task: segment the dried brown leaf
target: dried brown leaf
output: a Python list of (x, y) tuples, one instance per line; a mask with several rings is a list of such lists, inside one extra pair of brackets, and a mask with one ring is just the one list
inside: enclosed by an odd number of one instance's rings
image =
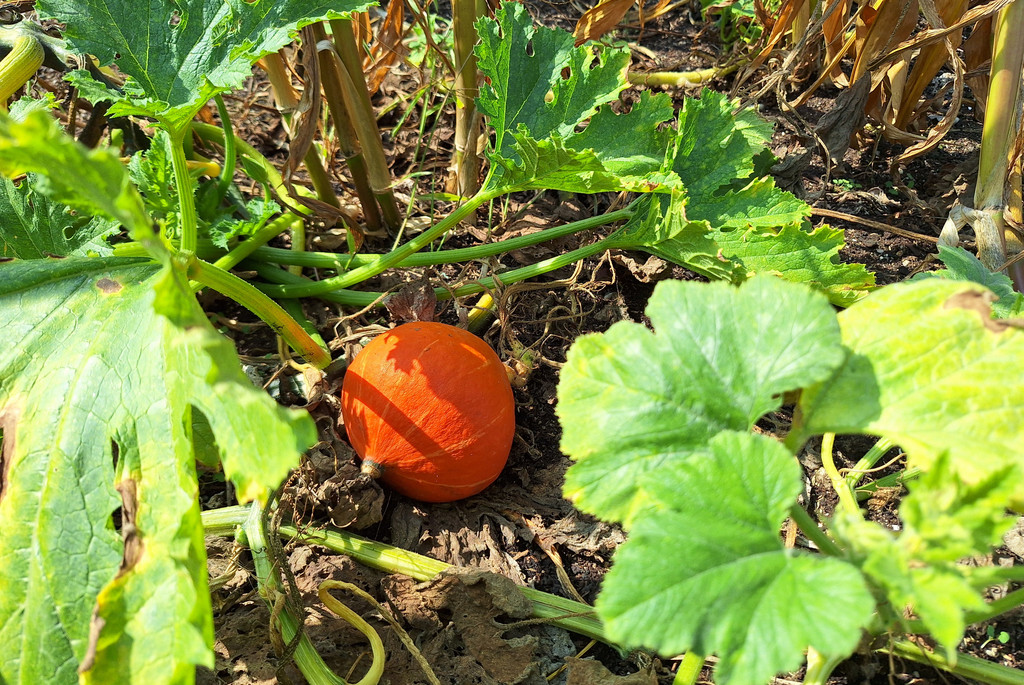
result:
[(385, 300), (384, 304), (395, 320), (401, 323), (421, 321), (434, 321), (436, 317), (437, 296), (434, 290), (426, 280), (415, 283), (407, 284), (396, 293), (390, 296)]
[(398, 63), (409, 53), (404, 40), (406, 34), (403, 2), (390, 2), (388, 6), (386, 16), (378, 28), (370, 49), (370, 53), (364, 61), (367, 89), (371, 96), (376, 93), (393, 66)]
[(648, 669), (623, 676), (615, 675), (599, 662), (591, 659), (567, 658), (566, 662), (568, 666), (568, 676), (567, 685), (657, 685), (658, 681), (656, 673), (652, 669)]
[(589, 40), (596, 40), (616, 27), (623, 18), (628, 10), (635, 4), (636, 0), (604, 0), (586, 11), (580, 18), (574, 31), (577, 46)]

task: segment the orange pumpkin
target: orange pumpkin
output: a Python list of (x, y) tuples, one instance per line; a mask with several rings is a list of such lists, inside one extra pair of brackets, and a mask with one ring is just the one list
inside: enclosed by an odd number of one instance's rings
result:
[(508, 458), (515, 430), (513, 395), (505, 368), (493, 350), (482, 340), (468, 331), (441, 323), (417, 322), (401, 325), (375, 338), (358, 354), (346, 371), (341, 396), (343, 419), (352, 446), (363, 461), (363, 472), (378, 477), (393, 489), (412, 498), (429, 502), (447, 502), (470, 496), (482, 491), (498, 477)]

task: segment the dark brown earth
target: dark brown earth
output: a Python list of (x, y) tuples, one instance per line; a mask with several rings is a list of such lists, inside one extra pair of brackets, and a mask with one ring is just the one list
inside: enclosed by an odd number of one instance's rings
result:
[[(505, 292), (498, 320), (484, 336), (506, 361), (523, 348), (532, 352), (532, 369), (516, 393), (518, 433), (506, 472), (482, 495), (452, 504), (424, 505), (358, 480), (354, 457), (338, 424), (337, 406), (325, 401), (314, 410), (323, 439), (286, 490), (286, 500), (306, 526), (347, 525), (363, 535), (453, 564), (460, 572), (426, 584), (373, 571), (343, 556), (305, 545), (288, 548), (288, 561), (306, 605), (306, 631), (334, 672), (356, 681), (369, 661), (362, 635), (325, 610), (315, 594), (321, 580), (351, 581), (373, 595), (405, 626), (440, 682), (455, 685), (563, 683), (605, 685), (671, 683), (675, 664), (640, 653), (625, 655), (547, 624), (518, 624), (530, 615), (509, 582), (593, 602), (622, 532), (578, 513), (560, 494), (568, 459), (559, 451), (560, 429), (554, 413), (558, 370), (573, 339), (584, 333), (603, 330), (618, 320), (643, 321), (643, 309), (657, 279), (697, 277), (646, 255), (611, 253)], [(829, 179), (818, 155), (790, 187), (815, 206), (921, 235), (920, 239), (831, 217), (827, 223), (847, 230), (842, 260), (865, 263), (883, 285), (933, 267), (934, 239), (955, 196), (970, 191), (980, 127), (966, 110), (942, 146), (904, 169), (902, 179), (917, 194), (914, 202), (894, 187), (889, 160), (901, 150), (886, 143), (848, 151)], [(240, 552), (240, 571), (216, 593), (216, 668), (199, 672), (201, 684), (300, 683), (301, 674), (275, 651), (268, 629), (270, 613), (258, 596), (248, 552)], [(705, 67), (724, 57), (717, 35), (690, 5), (681, 4), (668, 15), (643, 26), (622, 28), (618, 36), (639, 43), (634, 68), (644, 71)], [(606, 208), (611, 197), (565, 198), (551, 192), (537, 198), (517, 197), (494, 216), (493, 238), (587, 216), (596, 202)], [(284, 162), (287, 146), (265, 84), (257, 81), (230, 101), (243, 136), (275, 161)], [(414, 169), (444, 169), (452, 138), (450, 107), (439, 120), (427, 122), (433, 134), (424, 158), (413, 159), (420, 123), (415, 111), (394, 138), (385, 137), (397, 176)], [(356, 316), (333, 305), (310, 302), (306, 312), (337, 350), (352, 353), (366, 336), (395, 322), (383, 308)], [(950, 682), (951, 678), (918, 665), (870, 653), (856, 656), (836, 671), (833, 684)], [(389, 655), (383, 682), (395, 685), (430, 682), (376, 608), (348, 596), (345, 600), (380, 632)], [(972, 629), (962, 647), (969, 652), (1014, 667), (1024, 660), (1024, 633), (1018, 616), (1000, 618), (991, 631), (1008, 634), (1006, 643), (988, 637), (985, 626)], [(242, 353), (255, 363), (276, 350), (270, 332), (250, 316), (214, 298), (204, 303), (220, 324), (237, 332)], [(806, 143), (802, 130), (780, 114), (772, 94), (760, 100), (762, 112), (777, 124), (772, 150), (782, 159)], [(835, 505), (812, 444), (802, 458), (810, 487), (809, 508), (827, 516)], [(538, 22), (571, 30), (580, 13), (571, 4), (537, 1), (527, 3)], [(416, 85), (412, 75), (397, 69), (374, 101), (378, 109)], [(507, 267), (578, 246), (578, 237), (502, 258)], [(852, 436), (837, 443), (839, 466), (849, 466), (870, 447), (870, 439)], [(834, 106), (836, 93), (822, 90), (799, 114), (812, 126)], [(209, 539), (211, 574), (222, 574), (232, 553), (231, 542)], [(896, 523), (897, 492), (871, 502), (870, 514), (881, 522)], [(209, 508), (233, 503), (221, 484), (211, 481), (203, 489)], [(441, 305), (439, 319), (457, 324), (473, 300)], [(1019, 535), (1013, 549), (1002, 549), (990, 563), (1021, 563)], [(313, 239), (323, 249), (340, 243), (336, 233), (324, 231)], [(484, 236), (483, 228), (467, 228), (457, 244), (470, 244)], [(786, 428), (784, 411), (761, 427), (770, 431)], [(401, 112), (394, 109), (382, 117), (383, 128), (396, 126)], [(492, 571), (505, 579), (479, 577), (469, 569)], [(719, 78), (711, 86), (727, 92), (734, 84)], [(777, 683), (797, 682), (798, 673)], [(277, 368), (260, 367), (267, 377)]]

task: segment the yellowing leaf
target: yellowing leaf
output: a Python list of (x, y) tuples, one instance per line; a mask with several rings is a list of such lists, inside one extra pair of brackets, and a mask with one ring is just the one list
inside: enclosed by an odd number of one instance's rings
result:
[[(1019, 427), (1024, 425), (1024, 334), (1019, 321), (992, 320), (990, 310), (991, 293), (980, 286), (969, 283), (932, 279), (888, 286), (839, 314), (844, 344), (851, 354), (833, 377), (805, 390), (800, 400), (802, 423), (798, 428), (800, 436), (828, 432), (873, 434), (890, 438), (906, 450), (910, 464), (928, 469), (942, 453), (948, 450), (953, 471), (966, 482), (974, 483), (1013, 462), (1024, 463)], [(1016, 488), (1016, 501), (1024, 503), (1024, 481)]]

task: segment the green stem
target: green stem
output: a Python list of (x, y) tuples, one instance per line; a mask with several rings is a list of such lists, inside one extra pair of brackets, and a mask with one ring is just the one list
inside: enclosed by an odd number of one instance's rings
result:
[(842, 552), (841, 548), (823, 532), (805, 509), (795, 502), (790, 508), (789, 512), (790, 516), (808, 539), (816, 545), (819, 551), (830, 556), (840, 556)]
[(833, 671), (846, 657), (840, 656), (836, 656), (826, 657), (812, 647), (808, 648), (807, 659), (807, 667), (803, 682), (803, 685), (826, 685)]
[[(628, 208), (505, 240), (472, 247), (416, 253), (403, 260), (398, 267), (417, 267), (473, 261), (525, 248), (544, 242), (630, 218), (634, 213), (632, 209)], [(339, 255), (334, 253), (312, 252), (297, 253), (287, 249), (268, 247), (260, 247), (251, 254), (256, 260), (281, 264), (293, 264), (314, 268), (329, 268), (341, 271), (374, 264), (380, 261), (385, 255), (369, 254)]]
[[(275, 597), (284, 593), (274, 562), (269, 557), (267, 551), (268, 545), (259, 505), (255, 503), (242, 507), (237, 507), (244, 516), (243, 520), (239, 523), (243, 528), (248, 546), (252, 554), (255, 567), (259, 593), (272, 611), (275, 606)], [(314, 685), (347, 685), (346, 681), (338, 677), (324, 662), (307, 636), (303, 634), (293, 656), (296, 664), (307, 681)], [(287, 644), (293, 639), (299, 629), (300, 621), (286, 605), (277, 615), (283, 641)]]
[(848, 513), (857, 516), (862, 516), (859, 505), (852, 491), (846, 481), (839, 473), (834, 461), (833, 450), (835, 437), (835, 433), (826, 433), (822, 436), (821, 455), (823, 467), (830, 480), (832, 485), (838, 496), (841, 504)]
[(967, 623), (972, 624), (987, 621), (1016, 608), (1024, 604), (1024, 588), (1020, 588), (1006, 594), (1002, 597), (989, 603), (986, 609), (982, 611), (968, 613), (966, 617)]
[[(288, 197), (289, 193), (281, 175), (273, 164), (254, 148), (235, 134), (233, 144), (236, 150), (236, 154), (253, 162), (262, 174), (263, 178), (252, 177), (258, 182), (268, 184), (279, 197)], [(191, 129), (201, 140), (221, 145), (227, 148), (224, 130), (214, 125), (194, 121), (190, 123)]]
[[(613, 235), (585, 246), (527, 266), (498, 273), (492, 277), (482, 278), (454, 289), (436, 288), (435, 293), (440, 300), (485, 292), (499, 284), (505, 285), (533, 278), (569, 265), (583, 259), (616, 247)], [(274, 285), (256, 284), (260, 289), (270, 295), (282, 298), (307, 296), (299, 293), (307, 291), (310, 287), (332, 280), (316, 281), (300, 280), (288, 272), (264, 265), (255, 265), (260, 276), (284, 285)], [(384, 293), (337, 289), (315, 295), (321, 299), (346, 305), (363, 307), (371, 305), (382, 297)]]
[(324, 368), (331, 363), (330, 353), (315, 342), (295, 320), (279, 305), (253, 286), (227, 271), (199, 259), (184, 252), (182, 258), (187, 260), (187, 276), (231, 298), (251, 311), (273, 328), (297, 352), (317, 368)]
[(217, 197), (218, 203), (225, 198), (232, 183), (236, 166), (236, 151), (235, 138), (229, 113), (221, 95), (217, 93), (215, 101), (224, 133), (224, 163), (217, 185)]
[(922, 473), (919, 468), (912, 467), (900, 472), (889, 475), (871, 482), (867, 484), (856, 488), (855, 493), (859, 500), (866, 499), (872, 496), (879, 488), (900, 486), (907, 482), (916, 478)]
[(334, 290), (347, 288), (366, 280), (400, 263), (411, 255), (419, 251), (456, 226), (464, 218), (471, 215), (475, 209), (503, 192), (493, 191), (482, 191), (432, 227), (413, 239), (383, 256), (375, 263), (360, 267), (341, 275), (300, 286), (267, 286), (264, 291), (274, 296), (287, 297), (305, 297), (323, 294)]
[(943, 670), (966, 679), (972, 679), (993, 685), (1024, 685), (1024, 672), (962, 653), (957, 653), (955, 664), (950, 662), (942, 653), (928, 651), (914, 643), (906, 640), (896, 640), (891, 645), (878, 650), (909, 660)]
[(705, 661), (705, 657), (697, 654), (691, 650), (685, 653), (673, 680), (673, 685), (695, 685), (700, 675)]
[(866, 473), (875, 466), (879, 459), (891, 449), (895, 446), (894, 442), (887, 438), (879, 438), (876, 442), (869, 450), (855, 465), (846, 478), (846, 483), (849, 488), (855, 488)]
[(193, 187), (193, 180), (188, 170), (184, 143), (185, 137), (189, 130), (188, 125), (177, 130), (168, 130), (172, 155), (172, 164), (178, 196), (179, 214), (181, 229), (181, 238), (179, 248), (183, 252), (194, 254), (197, 248), (198, 240), (198, 228), (197, 217)]
[[(303, 224), (304, 218), (290, 213), (285, 213), (259, 229), (245, 240), (241, 242), (214, 262), (215, 266), (228, 271), (258, 250), (265, 249), (265, 243), (286, 231), (292, 230), (294, 234), (296, 227)], [(309, 211), (306, 207), (302, 206), (296, 208), (302, 211)]]
[[(280, 526), (279, 532), (282, 537), (319, 545), (348, 556), (369, 567), (389, 573), (399, 573), (420, 581), (428, 581), (452, 567), (443, 562), (379, 542), (372, 541), (341, 530), (305, 530), (300, 532), (293, 526)], [(552, 624), (614, 646), (604, 633), (602, 625), (588, 605), (529, 588), (518, 588), (533, 604), (534, 617), (548, 619)], [(248, 514), (248, 507), (238, 506), (202, 512), (203, 523), (206, 534), (231, 537)]]

